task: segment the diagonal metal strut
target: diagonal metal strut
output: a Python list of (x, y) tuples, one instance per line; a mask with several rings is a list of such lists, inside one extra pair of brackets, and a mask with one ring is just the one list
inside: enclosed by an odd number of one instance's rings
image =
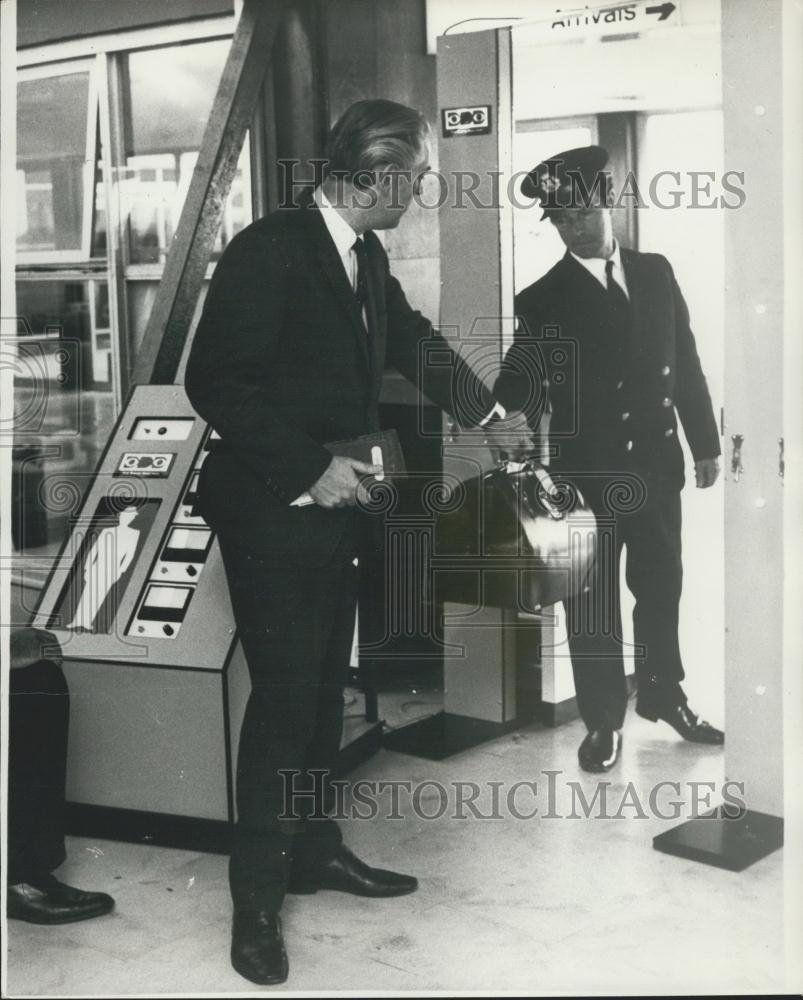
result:
[(236, 171), (238, 158), (257, 103), (264, 76), (271, 63), (274, 38), (289, 0), (244, 0), (243, 8), (220, 81), (183, 208), (132, 374), (132, 384), (172, 384), (175, 379), (217, 234), (221, 224), (225, 205)]

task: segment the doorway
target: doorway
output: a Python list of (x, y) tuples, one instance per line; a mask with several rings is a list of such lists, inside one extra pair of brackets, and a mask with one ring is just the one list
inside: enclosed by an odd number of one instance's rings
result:
[[(717, 195), (700, 196), (708, 175), (720, 181), (724, 168), (721, 75), (721, 17), (719, 0), (703, 0), (684, 10), (683, 22), (671, 27), (606, 35), (579, 32), (547, 37), (541, 21), (512, 27), (513, 105), (512, 172), (519, 177), (545, 158), (574, 147), (599, 143), (608, 149), (615, 193), (614, 232), (620, 244), (636, 251), (661, 253), (670, 261), (690, 312), (692, 327), (717, 418), (723, 405), (724, 341), (724, 238), (726, 209)], [(687, 673), (686, 689), (692, 704), (700, 704), (716, 723), (722, 721), (724, 697), (724, 475), (711, 490), (695, 490), (693, 458), (684, 440), (687, 486), (683, 493), (684, 590), (681, 605), (680, 642)], [(546, 273), (566, 252), (550, 221), (541, 219), (538, 206), (513, 197), (514, 285), (517, 294)], [(568, 699), (573, 689), (562, 609), (556, 609), (552, 688)], [(625, 649), (632, 645), (632, 601), (621, 569)], [(676, 69), (680, 61), (685, 69), (681, 80)]]

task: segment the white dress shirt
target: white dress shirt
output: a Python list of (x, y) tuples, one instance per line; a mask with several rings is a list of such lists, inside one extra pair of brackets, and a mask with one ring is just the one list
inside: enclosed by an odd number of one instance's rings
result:
[[(334, 243), (353, 291), (356, 291), (358, 266), (356, 253), (353, 248), (355, 242), (358, 237), (356, 233), (330, 203), (320, 186), (313, 191), (313, 200), (321, 212), (321, 216), (329, 234)], [(291, 502), (290, 506), (305, 506), (314, 502), (309, 493), (307, 491)], [(363, 318), (365, 323), (365, 314)]]
[[(585, 258), (580, 257), (570, 251), (572, 257), (588, 271), (603, 287), (607, 288), (606, 266), (607, 260), (599, 257)], [(614, 241), (613, 253), (609, 259), (613, 261), (612, 277), (625, 293), (626, 297), (630, 298), (618, 243)]]
[(313, 199), (320, 210), (322, 218), (338, 252), (353, 291), (357, 290), (357, 255), (353, 248), (354, 244), (358, 237), (356, 233), (329, 201), (321, 187), (317, 187), (313, 193)]
[[(313, 191), (313, 199), (320, 210), (322, 218), (333, 241), (343, 264), (347, 276), (354, 291), (357, 287), (358, 269), (357, 255), (353, 248), (355, 242), (358, 237), (356, 233), (329, 201), (320, 185)], [(480, 422), (480, 426), (484, 426), (493, 416), (497, 415), (503, 419), (506, 415), (505, 408), (497, 402), (491, 412)], [(364, 314), (363, 318), (367, 326), (367, 320)]]

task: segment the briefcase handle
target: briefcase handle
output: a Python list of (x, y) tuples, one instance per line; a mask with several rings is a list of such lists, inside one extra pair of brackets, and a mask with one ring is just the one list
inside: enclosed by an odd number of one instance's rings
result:
[[(540, 488), (538, 492), (538, 501), (546, 513), (555, 520), (562, 520), (567, 512), (562, 493), (552, 479), (548, 469), (540, 460), (533, 456), (527, 456), (517, 462), (503, 455), (497, 463), (496, 468), (491, 474), (502, 475), (513, 488), (520, 503), (524, 503), (526, 507), (530, 507), (530, 499), (527, 490), (519, 488), (520, 476), (526, 481), (530, 477), (535, 477)], [(537, 513), (531, 510), (531, 515)]]

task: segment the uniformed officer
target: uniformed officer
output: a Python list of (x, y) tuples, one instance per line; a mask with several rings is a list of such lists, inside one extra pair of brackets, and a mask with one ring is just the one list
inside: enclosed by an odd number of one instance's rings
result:
[(593, 772), (608, 771), (619, 758), (627, 698), (621, 636), (618, 569), (622, 547), (627, 546), (626, 580), (635, 598), (634, 637), (636, 648), (637, 712), (648, 719), (668, 721), (687, 741), (722, 744), (725, 735), (692, 712), (680, 684), (684, 676), (678, 641), (678, 613), (682, 577), (680, 492), (684, 484), (683, 454), (677, 436), (678, 416), (694, 458), (697, 487), (708, 488), (718, 479), (720, 447), (711, 401), (690, 328), (688, 311), (669, 262), (659, 254), (633, 252), (619, 246), (612, 234), (607, 150), (597, 145), (565, 151), (539, 164), (523, 179), (522, 194), (538, 201), (567, 248), (565, 255), (547, 274), (516, 296), (517, 332), (493, 393), (504, 407), (525, 409), (534, 428), (549, 405), (552, 474), (577, 484), (597, 516), (599, 532), (596, 566), (587, 590), (565, 604), (578, 707), (589, 731), (578, 750), (581, 767)]

